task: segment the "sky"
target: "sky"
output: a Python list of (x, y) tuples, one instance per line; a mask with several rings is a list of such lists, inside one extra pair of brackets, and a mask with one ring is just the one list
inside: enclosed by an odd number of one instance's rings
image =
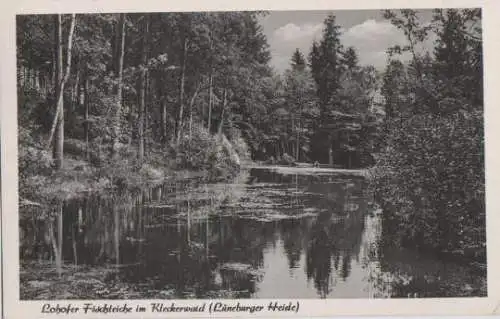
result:
[[(383, 18), (380, 10), (347, 10), (345, 11), (272, 11), (260, 21), (269, 44), (272, 57), (271, 64), (275, 70), (281, 73), (289, 67), (291, 55), (297, 47), (306, 57), (308, 55), (313, 41), (320, 40), (323, 27), (323, 22), (329, 13), (334, 13), (337, 23), (342, 29), (341, 43), (346, 47), (351, 46), (355, 47), (361, 65), (373, 65), (378, 69), (383, 70), (387, 59), (386, 51), (388, 47), (398, 44), (405, 45), (406, 41), (403, 33)], [(432, 15), (432, 10), (419, 10), (422, 23), (430, 22)], [(421, 48), (425, 50), (431, 49), (435, 36), (431, 35)]]

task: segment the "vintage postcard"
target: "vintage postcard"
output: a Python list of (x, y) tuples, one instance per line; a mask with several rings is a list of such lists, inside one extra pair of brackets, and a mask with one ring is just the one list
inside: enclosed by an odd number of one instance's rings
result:
[(7, 3), (1, 15), (1, 115), (2, 267), (3, 317), (8, 318), (61, 318), (269, 317), (355, 315), (471, 315), (496, 313), (499, 305), (498, 198), (498, 110), (500, 4), (490, 1), (388, 1), (385, 8), (370, 1), (314, 2), (194, 2), (170, 4), (159, 1), (90, 1), (86, 2), (36, 1)]

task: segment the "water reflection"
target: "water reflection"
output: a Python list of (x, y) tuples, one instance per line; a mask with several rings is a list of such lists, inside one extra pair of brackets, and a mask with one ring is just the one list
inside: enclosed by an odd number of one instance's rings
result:
[[(54, 259), (55, 246), (61, 249), (64, 263), (89, 266), (114, 265), (116, 273), (108, 279), (107, 285), (126, 284), (127, 289), (135, 291), (137, 298), (225, 298), (352, 298), (426, 296), (442, 296), (461, 287), (468, 285), (475, 290), (478, 275), (470, 274), (466, 268), (446, 264), (430, 259), (411, 258), (399, 252), (392, 253), (381, 246), (380, 215), (374, 212), (364, 179), (352, 177), (346, 178), (329, 175), (282, 174), (262, 169), (254, 169), (243, 174), (232, 184), (207, 185), (198, 180), (190, 180), (168, 184), (137, 194), (128, 194), (113, 200), (91, 196), (63, 205), (63, 222), (52, 237), (48, 234), (55, 224), (33, 219), (31, 223), (22, 222), (22, 259)], [(52, 240), (61, 233), (62, 241)], [(124, 297), (118, 294), (112, 298)]]

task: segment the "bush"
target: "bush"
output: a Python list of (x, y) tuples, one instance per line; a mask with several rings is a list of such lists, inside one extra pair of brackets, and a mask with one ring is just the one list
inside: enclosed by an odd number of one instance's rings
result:
[(282, 165), (291, 166), (296, 166), (295, 159), (291, 156), (286, 153), (285, 153), (278, 162), (278, 164)]
[[(235, 175), (240, 166), (238, 153), (235, 149), (234, 145), (227, 140), (224, 135), (218, 136), (212, 136), (204, 127), (194, 127), (191, 136), (186, 134), (182, 137), (179, 145), (176, 150), (177, 167), (183, 169), (189, 169), (201, 171), (206, 171), (210, 180), (224, 179)], [(245, 147), (241, 144), (235, 148), (245, 153)]]
[(50, 153), (44, 150), (21, 144), (18, 151), (19, 183), (19, 188), (20, 196), (23, 197), (33, 192), (37, 192), (37, 188), (29, 183), (29, 177), (37, 175), (48, 175), (51, 171), (52, 164), (53, 162)]
[(249, 147), (248, 145), (241, 135), (239, 131), (239, 130), (234, 129), (234, 132), (232, 132), (231, 136), (231, 143), (234, 150), (242, 161), (247, 161), (251, 159)]
[(435, 115), (416, 115), (400, 123), (400, 130), (393, 130), (389, 139), (387, 148), (380, 158), (374, 173), (375, 190), (379, 201), (383, 206), (387, 233), (395, 235), (399, 244), (428, 248), (438, 252), (454, 254), (477, 259), (484, 259), (486, 254), (485, 221), (485, 188), (483, 129), (482, 112), (458, 112), (446, 117)]
[(209, 165), (209, 159), (216, 146), (215, 138), (203, 127), (194, 127), (191, 136), (187, 134), (182, 136), (179, 144), (176, 149), (176, 154), (178, 168), (199, 170), (208, 169)]

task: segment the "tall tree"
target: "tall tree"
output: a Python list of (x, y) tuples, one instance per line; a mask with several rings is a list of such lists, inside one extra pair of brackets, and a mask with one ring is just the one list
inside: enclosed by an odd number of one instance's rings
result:
[(55, 162), (55, 167), (58, 169), (62, 168), (63, 163), (64, 126), (64, 102), (63, 98), (65, 85), (69, 77), (71, 68), (72, 44), (73, 36), (76, 20), (75, 14), (71, 15), (70, 29), (68, 34), (66, 68), (64, 75), (63, 72), (63, 60), (62, 25), (62, 16), (58, 14), (55, 16), (56, 48), (55, 53), (57, 64), (55, 70), (57, 84), (55, 84), (56, 92), (56, 112), (49, 138), (49, 146), (56, 131), (54, 143), (53, 154)]
[[(336, 133), (324, 128), (331, 125), (328, 123), (334, 120), (336, 110), (340, 107), (339, 93), (340, 85), (340, 78), (343, 72), (344, 67), (342, 63), (343, 47), (340, 41), (341, 31), (340, 26), (336, 24), (336, 17), (331, 14), (324, 21), (324, 26), (321, 40), (318, 44), (314, 41), (309, 57), (309, 61), (313, 77), (316, 83), (317, 89), (317, 94), (320, 106), (320, 114), (319, 121), (315, 124), (317, 134), (314, 139), (312, 147), (314, 153), (316, 153), (316, 159), (323, 158), (328, 158), (328, 164), (333, 165), (333, 143)], [(322, 154), (327, 150), (327, 154)]]
[(62, 18), (60, 14), (55, 16), (55, 41), (56, 39), (55, 55), (57, 63), (55, 69), (55, 78), (56, 82), (54, 86), (56, 89), (56, 113), (54, 121), (55, 125), (55, 133), (53, 151), (53, 156), (56, 168), (62, 168), (63, 164), (64, 123), (64, 97), (63, 52), (62, 23)]
[(123, 71), (125, 47), (126, 23), (126, 14), (120, 12), (115, 28), (115, 42), (113, 60), (114, 64), (115, 86), (115, 99), (113, 119), (113, 128), (112, 137), (113, 139), (111, 149), (111, 156), (115, 155), (118, 147), (121, 127), (121, 123), (123, 91)]
[(462, 97), (475, 104), (482, 105), (482, 54), (481, 29), (479, 21), (481, 17), (480, 9), (469, 10), (449, 9), (445, 10), (441, 9), (435, 9), (434, 14), (433, 21), (435, 25), (435, 30), (438, 36), (434, 50), (435, 60), (435, 72), (439, 77), (441, 81), (447, 84), (441, 88), (448, 97), (458, 97), (456, 93), (461, 92)]
[(148, 13), (143, 16), (143, 24), (142, 31), (143, 37), (141, 57), (140, 73), (139, 88), (139, 107), (138, 114), (139, 112), (138, 125), (138, 136), (139, 140), (138, 149), (138, 157), (139, 163), (142, 163), (144, 159), (144, 151), (145, 137), (144, 135), (145, 117), (146, 91), (147, 59), (149, 40), (149, 31), (150, 17)]
[[(294, 151), (291, 152), (297, 161), (306, 159), (306, 152), (308, 149), (309, 136), (311, 132), (311, 119), (317, 106), (316, 90), (315, 83), (307, 69), (301, 67), (299, 62), (299, 67), (294, 67), (298, 64), (292, 65), (292, 69), (286, 72), (285, 77), (285, 85), (283, 94), (284, 98), (284, 106), (287, 110), (290, 117), (285, 120), (291, 121), (291, 125), (285, 137), (288, 140), (287, 143), (292, 143), (289, 148)], [(294, 54), (292, 60), (297, 56)]]
[(336, 16), (330, 15), (324, 20), (324, 27), (321, 40), (319, 46), (314, 43), (311, 51), (310, 58), (311, 69), (313, 73), (313, 77), (317, 84), (318, 96), (320, 100), (322, 113), (328, 113), (337, 103), (336, 99), (336, 94), (339, 87), (339, 77), (342, 72), (342, 66), (341, 59), (343, 52), (343, 47), (340, 41), (341, 30), (340, 26), (336, 24)]
[(186, 67), (188, 52), (188, 39), (184, 38), (183, 40), (182, 59), (180, 79), (179, 98), (179, 108), (177, 128), (177, 144), (179, 143), (182, 135), (183, 124), (184, 108), (185, 85), (186, 77)]

